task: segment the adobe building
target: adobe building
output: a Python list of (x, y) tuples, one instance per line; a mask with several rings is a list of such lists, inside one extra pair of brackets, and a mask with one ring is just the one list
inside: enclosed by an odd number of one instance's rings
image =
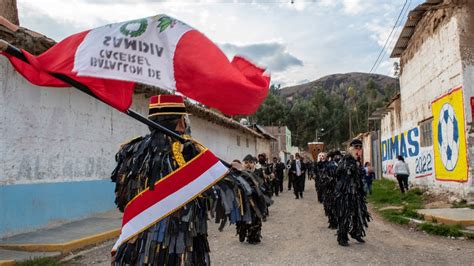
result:
[(382, 112), (381, 125), (381, 144), (383, 172), (385, 176), (393, 177), (393, 163), (398, 155), (403, 156), (410, 167), (410, 182), (429, 188), (434, 191), (448, 191), (469, 199), (474, 191), (473, 175), (474, 143), (473, 119), (474, 91), (474, 1), (438, 0), (428, 0), (410, 12), (408, 18), (392, 52), (391, 57), (400, 59), (400, 94), (393, 98)]

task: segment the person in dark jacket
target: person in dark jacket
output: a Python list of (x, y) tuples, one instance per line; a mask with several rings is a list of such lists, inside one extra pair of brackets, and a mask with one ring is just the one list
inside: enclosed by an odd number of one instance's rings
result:
[(273, 157), (273, 163), (269, 166), (270, 170), (270, 176), (272, 188), (272, 192), (277, 196), (278, 196), (280, 192), (283, 192), (283, 182), (285, 166), (280, 160), (279, 158), (275, 157)]
[(364, 190), (366, 194), (372, 194), (372, 185), (373, 181), (375, 178), (375, 173), (373, 167), (372, 167), (370, 162), (366, 162), (364, 165), (365, 176), (364, 181)]
[(294, 185), (294, 189), (295, 199), (303, 198), (304, 187), (305, 179), (305, 175), (306, 169), (305, 165), (301, 159), (299, 153), (295, 153), (295, 159), (292, 163), (290, 169), (290, 171), (293, 175), (294, 179), (293, 181)]
[(288, 190), (292, 190), (293, 183), (294, 179), (294, 176), (291, 170), (290, 171), (291, 166), (294, 161), (294, 156), (292, 155), (290, 155), (290, 159), (287, 161), (286, 165), (288, 169)]

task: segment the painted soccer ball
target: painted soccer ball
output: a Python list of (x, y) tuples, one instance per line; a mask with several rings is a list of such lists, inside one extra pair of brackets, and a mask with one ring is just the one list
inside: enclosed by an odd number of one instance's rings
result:
[(438, 146), (442, 162), (444, 166), (448, 171), (452, 171), (455, 167), (457, 163), (459, 152), (459, 131), (458, 120), (451, 104), (445, 103), (442, 107), (439, 115), (438, 128)]

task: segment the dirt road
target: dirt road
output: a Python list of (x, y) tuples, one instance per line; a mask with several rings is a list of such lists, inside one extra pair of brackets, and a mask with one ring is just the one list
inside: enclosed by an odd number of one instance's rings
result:
[[(295, 200), (291, 192), (286, 191), (279, 197), (274, 197), (275, 203), (271, 208), (269, 218), (263, 226), (263, 242), (257, 246), (239, 242), (233, 226), (226, 227), (223, 232), (218, 232), (217, 225), (210, 224), (209, 238), (211, 249), (211, 257), (213, 265), (314, 265), (327, 264), (350, 265), (385, 264), (422, 265), (430, 264), (443, 265), (474, 265), (474, 260), (471, 254), (474, 249), (474, 241), (460, 240), (455, 240), (427, 235), (422, 232), (413, 232), (401, 227), (389, 224), (376, 217), (369, 225), (368, 233), (365, 244), (359, 244), (354, 241), (350, 241), (350, 247), (342, 247), (337, 244), (334, 230), (328, 229), (322, 206), (317, 202), (313, 184), (307, 181), (305, 199)], [(78, 265), (110, 265), (108, 255), (113, 243), (112, 241), (83, 252), (67, 262)]]

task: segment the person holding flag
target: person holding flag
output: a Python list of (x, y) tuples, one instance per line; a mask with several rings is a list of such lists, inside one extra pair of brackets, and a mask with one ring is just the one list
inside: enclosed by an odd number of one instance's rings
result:
[[(181, 94), (209, 107), (217, 109), (227, 115), (248, 115), (254, 113), (267, 96), (270, 80), (264, 69), (255, 65), (245, 58), (237, 56), (230, 62), (222, 51), (202, 33), (182, 22), (166, 15), (158, 15), (150, 17), (110, 24), (71, 35), (37, 57), (0, 39), (0, 54), (7, 57), (18, 72), (29, 81), (37, 86), (60, 87), (73, 87), (147, 125), (151, 131), (147, 136), (137, 138), (123, 145), (116, 157), (118, 164), (111, 177), (116, 183), (116, 204), (124, 214), (121, 234), (113, 249), (115, 264), (145, 264), (151, 261), (160, 265), (197, 264), (209, 264), (205, 199), (209, 197), (222, 198), (222, 193), (227, 193), (225, 180), (232, 177), (224, 163), (203, 146), (185, 136), (187, 125), (183, 99), (178, 96), (153, 96), (150, 105), (150, 116), (146, 118), (130, 108), (135, 86), (141, 84), (149, 85)], [(240, 219), (235, 210), (243, 204), (237, 204), (236, 197), (227, 197), (219, 203), (225, 206), (224, 217), (230, 217), (232, 223)], [(240, 209), (240, 216), (246, 215), (245, 210)], [(223, 179), (220, 185), (215, 184)]]
[[(115, 193), (117, 206), (124, 214), (122, 232), (113, 249), (113, 262), (117, 265), (132, 264), (185, 265), (210, 265), (209, 254), (210, 250), (207, 238), (207, 223), (209, 210), (222, 231), (227, 221), (236, 225), (241, 242), (246, 236), (251, 244), (261, 242), (261, 218), (267, 214), (267, 208), (264, 196), (259, 190), (257, 181), (244, 171), (234, 166), (228, 171), (215, 162), (215, 158), (206, 158), (208, 150), (200, 144), (192, 140), (182, 143), (165, 135), (152, 128), (150, 134), (136, 138), (122, 145), (116, 156), (117, 165), (111, 176), (112, 181), (116, 183)], [(151, 98), (149, 108), (149, 118), (189, 140), (190, 129), (183, 98), (177, 95), (158, 95)], [(204, 180), (208, 184), (197, 188)], [(255, 224), (256, 219), (260, 222)]]

